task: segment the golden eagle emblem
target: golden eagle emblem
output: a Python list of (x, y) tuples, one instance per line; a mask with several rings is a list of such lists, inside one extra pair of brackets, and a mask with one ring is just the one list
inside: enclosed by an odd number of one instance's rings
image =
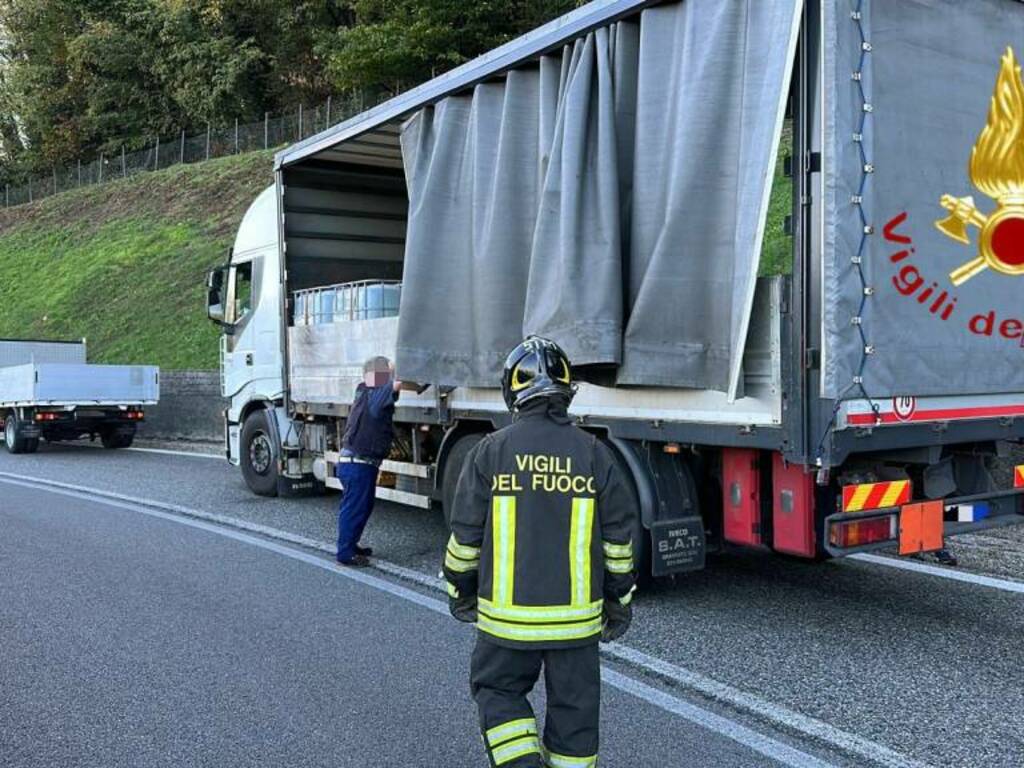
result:
[(973, 185), (998, 203), (997, 209), (987, 217), (976, 206), (972, 196), (957, 198), (947, 194), (942, 197), (940, 203), (951, 214), (935, 224), (946, 236), (965, 244), (970, 244), (969, 226), (977, 226), (980, 231), (978, 256), (950, 273), (950, 280), (957, 287), (988, 268), (1007, 275), (1024, 275), (1024, 82), (1013, 49), (1009, 47), (1002, 58), (1002, 64), (992, 101), (987, 123), (973, 148), (969, 171)]

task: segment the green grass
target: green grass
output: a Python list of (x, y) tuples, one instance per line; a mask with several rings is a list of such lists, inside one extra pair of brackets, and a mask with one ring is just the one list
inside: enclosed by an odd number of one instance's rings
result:
[(774, 178), (761, 257), (759, 272), (761, 276), (771, 276), (791, 273), (793, 261), (793, 238), (785, 234), (785, 220), (792, 212), (793, 183), (791, 178), (784, 176), (784, 158), (792, 152), (792, 141), (788, 125), (781, 145)]
[(88, 338), (90, 361), (105, 363), (149, 363), (169, 370), (217, 368), (218, 331), (205, 317), (204, 274), (213, 266), (223, 263), (242, 215), (257, 193), (273, 179), (271, 153), (255, 153), (192, 166), (185, 166), (57, 196), (23, 208), (0, 211), (0, 337), (64, 339)]

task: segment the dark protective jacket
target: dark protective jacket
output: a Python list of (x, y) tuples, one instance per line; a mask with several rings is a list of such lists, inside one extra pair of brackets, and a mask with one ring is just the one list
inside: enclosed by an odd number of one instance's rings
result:
[(361, 383), (357, 389), (355, 399), (347, 421), (343, 441), (343, 455), (351, 455), (378, 464), (389, 455), (394, 436), (393, 418), (397, 396), (390, 382), (384, 386), (369, 388)]
[(634, 498), (610, 450), (595, 437), (572, 425), (563, 403), (544, 399), (523, 409), (513, 424), (483, 439), (470, 454), (459, 479), (451, 517), (451, 530), (444, 567), (450, 597), (478, 595), (478, 628), (493, 642), (512, 647), (555, 648), (588, 644), (600, 639), (603, 599), (627, 600), (634, 583), (632, 536), (637, 517)]

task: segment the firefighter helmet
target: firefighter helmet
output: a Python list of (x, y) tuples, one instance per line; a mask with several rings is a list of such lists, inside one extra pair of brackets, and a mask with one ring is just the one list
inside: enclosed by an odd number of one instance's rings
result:
[(554, 342), (538, 336), (529, 336), (510, 353), (505, 362), (502, 380), (503, 397), (509, 410), (514, 412), (528, 401), (541, 397), (564, 395), (571, 399), (576, 390), (572, 380), (570, 361), (564, 351)]

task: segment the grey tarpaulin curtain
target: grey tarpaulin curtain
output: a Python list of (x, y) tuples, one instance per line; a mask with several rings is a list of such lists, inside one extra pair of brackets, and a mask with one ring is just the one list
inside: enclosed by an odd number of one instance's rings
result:
[(421, 111), (405, 125), (402, 138), (410, 205), (397, 362), (402, 378), (455, 385), (494, 386), (505, 354), (527, 333), (545, 334), (563, 345), (575, 363), (612, 365), (619, 384), (729, 389), (731, 362), (738, 373), (759, 257), (762, 205), (770, 180), (780, 107), (786, 88), (798, 1), (765, 3), (754, 0), (688, 0), (648, 9), (639, 17), (597, 31), (494, 82)]

